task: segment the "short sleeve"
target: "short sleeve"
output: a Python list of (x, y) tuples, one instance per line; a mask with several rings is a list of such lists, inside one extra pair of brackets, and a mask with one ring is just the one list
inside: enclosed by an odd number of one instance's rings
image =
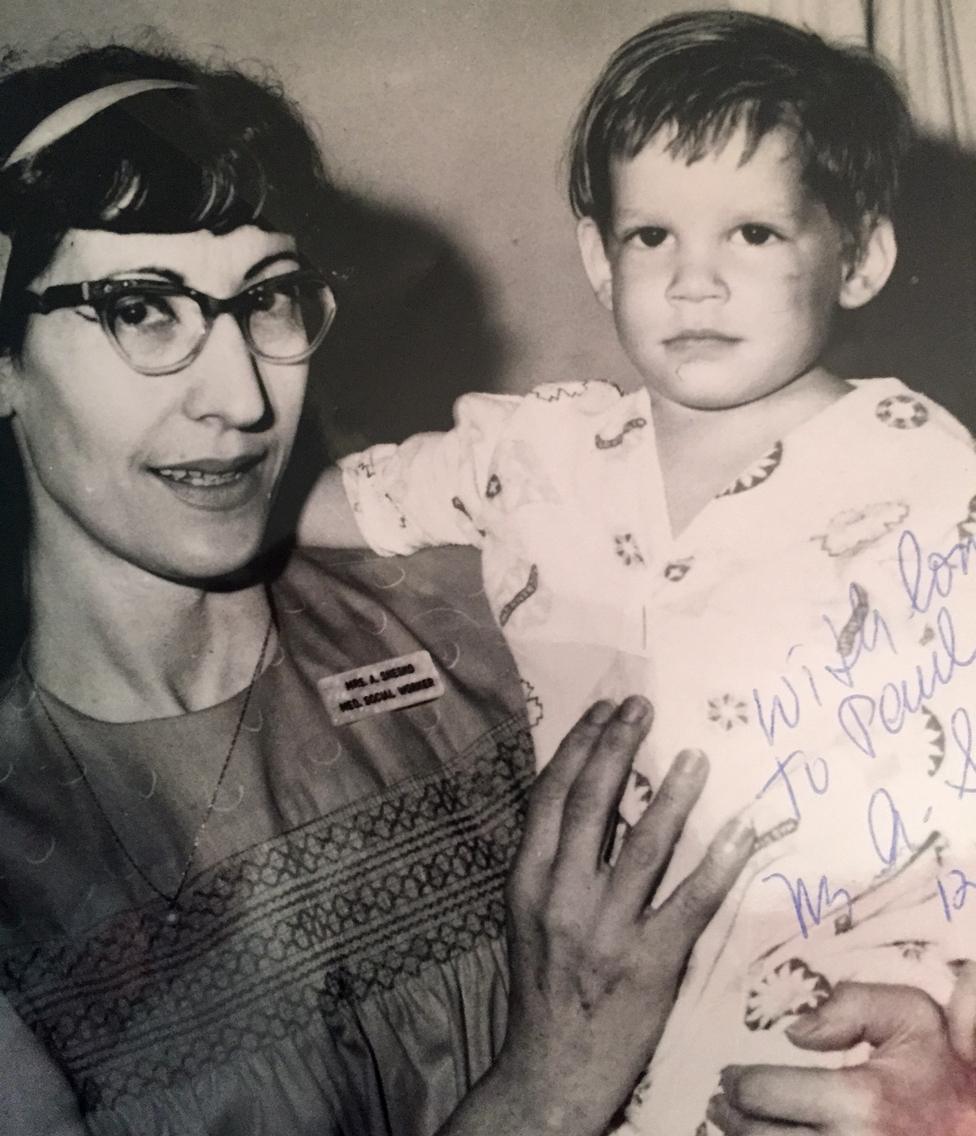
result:
[(346, 493), (363, 537), (373, 550), (383, 555), (408, 554), (425, 547), (448, 544), (481, 546), (486, 532), (485, 504), (490, 495), (491, 466), (497, 449), (523, 399), (517, 396), (469, 394), (455, 402), (455, 426), (447, 432), (418, 434), (397, 445), (381, 444), (339, 461)]

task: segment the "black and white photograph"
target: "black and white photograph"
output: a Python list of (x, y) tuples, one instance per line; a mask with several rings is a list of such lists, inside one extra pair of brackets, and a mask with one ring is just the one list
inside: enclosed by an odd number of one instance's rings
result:
[(976, 1136), (976, 1), (966, 0), (346, 0), (115, 0), (5, 0), (0, 45), (0, 1136)]

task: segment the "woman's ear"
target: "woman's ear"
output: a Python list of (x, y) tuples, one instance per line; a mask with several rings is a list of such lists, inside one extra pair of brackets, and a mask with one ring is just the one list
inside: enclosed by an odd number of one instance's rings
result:
[(848, 266), (841, 284), (839, 299), (840, 306), (847, 309), (856, 309), (873, 299), (881, 290), (890, 276), (897, 258), (897, 244), (892, 223), (888, 217), (881, 217), (870, 223), (870, 227), (859, 248), (855, 261)]
[(591, 286), (599, 302), (611, 312), (613, 308), (613, 296), (612, 269), (606, 253), (603, 237), (596, 222), (591, 217), (582, 217), (577, 224), (577, 239), (583, 265)]

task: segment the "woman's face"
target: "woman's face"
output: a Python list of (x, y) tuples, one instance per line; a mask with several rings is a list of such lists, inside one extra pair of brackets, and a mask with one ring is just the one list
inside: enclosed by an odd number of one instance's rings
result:
[[(117, 353), (90, 306), (81, 306), (30, 317), (20, 363), (2, 363), (2, 405), (11, 415), (31, 490), (36, 549), (61, 548), (75, 564), (79, 557), (118, 558), (156, 575), (183, 581), (211, 580), (244, 567), (259, 552), (275, 489), (292, 447), (305, 391), (308, 364), (271, 364), (252, 357), (232, 315), (218, 315), (203, 350), (184, 370), (152, 377), (137, 372)], [(247, 226), (218, 237), (205, 231), (171, 235), (129, 235), (77, 229), (67, 233), (49, 266), (30, 286), (37, 293), (53, 285), (129, 277), (174, 281), (222, 299), (264, 279), (298, 267), (292, 238)]]

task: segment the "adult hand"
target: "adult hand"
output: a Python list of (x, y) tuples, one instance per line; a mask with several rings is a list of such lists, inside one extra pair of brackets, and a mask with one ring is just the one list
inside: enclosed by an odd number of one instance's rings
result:
[(606, 852), (621, 791), (637, 749), (650, 726), (651, 712), (648, 702), (633, 696), (617, 707), (598, 702), (571, 731), (533, 788), (523, 840), (509, 884), (511, 986), (508, 1032), (499, 1060), (442, 1133), (454, 1136), (471, 1133), (582, 1136), (603, 1132), (640, 1077), (664, 1028), (692, 946), (724, 898), (752, 849), (753, 830), (737, 822), (724, 828), (695, 871), (657, 908), (650, 904), (686, 818), (707, 777), (707, 759), (694, 751), (679, 755), (643, 817), (628, 834), (612, 867)]
[(956, 1054), (950, 1044), (945, 1018), (937, 1004), (923, 992), (912, 987), (840, 983), (831, 998), (817, 1010), (805, 1015), (787, 1031), (792, 1041), (802, 1048), (822, 1051), (844, 1049), (865, 1040), (876, 1048), (863, 1064), (838, 1070), (767, 1066), (728, 1067), (722, 1074), (723, 1093), (712, 1099), (708, 1117), (728, 1136), (906, 1136), (976, 1136), (976, 1070)]

